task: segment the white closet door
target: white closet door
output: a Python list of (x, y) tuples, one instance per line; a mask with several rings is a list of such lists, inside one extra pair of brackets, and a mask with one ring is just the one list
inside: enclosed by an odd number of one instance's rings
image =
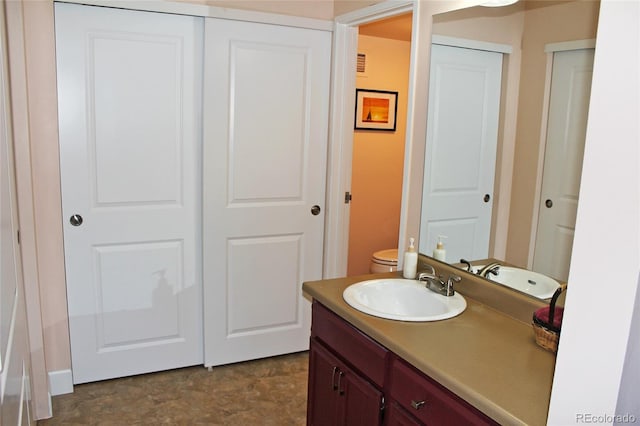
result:
[(462, 257), (470, 260), (487, 258), (488, 253), (491, 222), (501, 86), (502, 54), (493, 52), (439, 45), (432, 45), (426, 149), (419, 247), (420, 252), (430, 255), (435, 247), (438, 235), (446, 235), (447, 262), (458, 262)]
[(594, 49), (583, 49), (554, 53), (547, 136), (543, 177), (533, 269), (562, 281), (567, 281), (572, 250), (585, 141), (593, 67)]
[(202, 58), (202, 18), (57, 3), (55, 10), (63, 212), (69, 319), (74, 383), (79, 383), (198, 364), (203, 360), (202, 339), (200, 173), (200, 97)]
[[(302, 297), (301, 282), (321, 278), (323, 251), (324, 208), (331, 36), (327, 32), (254, 23), (207, 19), (205, 26), (204, 173), (204, 224), (205, 366), (217, 365), (307, 349), (310, 329), (310, 303)], [(322, 210), (316, 216), (310, 212), (315, 204)]]

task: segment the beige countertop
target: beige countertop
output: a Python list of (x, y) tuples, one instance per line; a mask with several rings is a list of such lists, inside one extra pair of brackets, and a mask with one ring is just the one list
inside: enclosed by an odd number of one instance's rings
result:
[(493, 419), (504, 425), (544, 425), (546, 421), (555, 362), (554, 354), (543, 349), (536, 344), (531, 325), (518, 320), (472, 298), (460, 290), (467, 302), (467, 309), (458, 316), (448, 320), (431, 322), (406, 322), (383, 319), (365, 314), (349, 306), (342, 298), (343, 290), (353, 283), (367, 279), (386, 277), (397, 277), (398, 273), (393, 273), (305, 282), (302, 287), (305, 294), (321, 303), (388, 349), (400, 356)]

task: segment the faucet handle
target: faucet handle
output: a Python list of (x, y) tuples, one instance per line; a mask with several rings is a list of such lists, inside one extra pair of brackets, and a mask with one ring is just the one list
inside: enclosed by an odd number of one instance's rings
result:
[(427, 272), (422, 272), (418, 274), (417, 279), (419, 281), (433, 280), (437, 280), (439, 278), (434, 274), (436, 273), (432, 274)]
[(472, 272), (472, 266), (469, 261), (466, 260), (462, 258), (460, 259), (460, 263), (464, 264), (466, 267), (467, 272)]
[(453, 296), (455, 293), (454, 286), (454, 282), (457, 283), (461, 281), (461, 277), (457, 275), (453, 274), (450, 274), (445, 287), (446, 296)]
[[(429, 275), (436, 276), (436, 272), (435, 268), (431, 265), (427, 263), (422, 263), (421, 266), (424, 266), (422, 267), (430, 269), (430, 272), (428, 272)], [(428, 273), (425, 271), (423, 271), (423, 273)]]

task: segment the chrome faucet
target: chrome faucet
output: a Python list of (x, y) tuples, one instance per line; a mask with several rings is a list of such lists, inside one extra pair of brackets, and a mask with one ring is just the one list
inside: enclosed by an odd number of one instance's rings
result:
[(430, 290), (442, 295), (447, 296), (453, 296), (455, 293), (454, 286), (454, 282), (460, 282), (462, 278), (452, 273), (446, 281), (443, 280), (442, 276), (436, 276), (434, 268), (432, 266), (433, 273), (422, 272), (418, 276), (418, 282), (425, 282), (425, 287)]
[(500, 263), (494, 262), (484, 266), (484, 267), (479, 270), (478, 270), (477, 274), (483, 277), (488, 278), (488, 274), (498, 275), (500, 266), (502, 265), (498, 264)]

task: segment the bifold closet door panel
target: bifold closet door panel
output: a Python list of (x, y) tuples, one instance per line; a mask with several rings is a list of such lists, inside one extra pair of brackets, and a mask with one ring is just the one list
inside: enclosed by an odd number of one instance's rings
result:
[(331, 40), (331, 32), (207, 18), (205, 25), (203, 193), (205, 330), (205, 365), (215, 365), (309, 349), (310, 303), (302, 297), (301, 285), (303, 281), (321, 278), (322, 271)]
[(203, 18), (70, 4), (57, 3), (55, 7), (62, 193), (69, 318), (74, 384), (203, 363), (201, 248), (201, 103)]

